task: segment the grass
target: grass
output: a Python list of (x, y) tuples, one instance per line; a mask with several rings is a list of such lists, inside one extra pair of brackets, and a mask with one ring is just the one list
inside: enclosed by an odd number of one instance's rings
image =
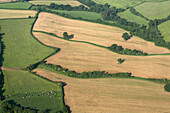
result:
[[(102, 71), (104, 70), (111, 73), (124, 72), (131, 72), (133, 76), (143, 77), (150, 78), (169, 78), (168, 72), (169, 73), (168, 65), (170, 65), (170, 62), (169, 55), (148, 56), (145, 57), (141, 56), (137, 56), (121, 55), (110, 51), (104, 48), (99, 47), (85, 43), (69, 41), (65, 40), (52, 36), (42, 33), (34, 32), (35, 37), (43, 43), (49, 46), (56, 47), (60, 48), (62, 50), (60, 52), (53, 56), (46, 59), (47, 63), (51, 63), (56, 65), (60, 65), (64, 68), (78, 72), (99, 70)], [(121, 65), (118, 64), (117, 59), (119, 58), (126, 59), (126, 61)], [(159, 63), (154, 63), (157, 62)]]
[(68, 14), (72, 16), (72, 17), (76, 17), (76, 18), (80, 17), (84, 19), (94, 20), (98, 19), (102, 19), (101, 15), (98, 13), (93, 12), (81, 11), (72, 11), (58, 10), (51, 10), (55, 12), (55, 11), (58, 12)]
[(147, 2), (142, 4), (135, 7), (136, 10), (146, 17), (150, 19), (158, 19), (165, 18), (170, 14), (169, 10), (170, 12), (170, 6), (169, 8), (170, 1), (165, 1), (163, 2)]
[(4, 9), (0, 9), (0, 19), (11, 18), (28, 18), (29, 16), (34, 17), (36, 13), (36, 11), (32, 11), (20, 10), (12, 10)]
[(30, 9), (28, 8), (32, 5), (30, 3), (26, 2), (17, 2), (15, 3), (6, 3), (0, 4), (0, 9)]
[[(37, 73), (42, 76), (54, 81), (58, 81), (58, 78), (60, 78), (59, 82), (60, 80), (68, 84), (65, 87), (65, 96), (66, 104), (70, 106), (72, 112), (77, 113), (83, 111), (88, 113), (89, 112), (97, 113), (102, 112), (112, 113), (113, 112), (127, 112), (125, 113), (137, 111), (142, 113), (143, 112), (155, 113), (156, 112), (165, 112), (169, 110), (170, 108), (169, 104), (170, 94), (164, 91), (164, 85), (160, 84), (156, 84), (151, 82), (139, 80), (131, 79), (125, 79), (109, 78), (101, 79), (103, 78), (97, 79), (82, 79), (72, 78), (58, 74), (42, 69), (36, 69)], [(121, 106), (123, 106), (123, 110), (122, 108)]]
[(170, 42), (170, 28), (169, 30), (170, 26), (170, 20), (168, 21), (167, 21), (159, 25), (158, 28), (161, 32), (164, 37), (164, 39), (168, 42)]
[(36, 0), (34, 1), (28, 1), (31, 3), (37, 5), (50, 5), (51, 3), (60, 4), (67, 5), (68, 4), (72, 6), (76, 6), (83, 5), (81, 3), (75, 0), (46, 0), (48, 1), (44, 0)]
[(54, 33), (59, 36), (62, 37), (64, 32), (66, 31), (69, 35), (73, 34), (74, 36), (75, 37), (70, 40), (83, 41), (90, 42), (96, 44), (107, 47), (112, 45), (114, 43), (122, 46), (125, 48), (141, 50), (148, 53), (157, 53), (155, 54), (162, 53), (169, 53), (169, 50), (164, 48), (155, 46), (154, 43), (146, 41), (138, 37), (133, 36), (130, 40), (126, 41), (122, 38), (122, 34), (127, 31), (124, 30), (116, 27), (99, 24), (90, 22), (86, 22), (78, 20), (68, 19), (63, 17), (48, 13), (40, 13), (39, 18), (36, 23), (34, 27), (34, 30), (43, 31), (51, 33)]
[[(6, 100), (13, 100), (22, 106), (27, 107), (29, 107), (40, 110), (46, 110), (48, 109), (52, 111), (62, 111), (64, 106), (63, 99), (62, 90), (61, 86), (58, 85), (50, 82), (41, 78), (27, 72), (21, 71), (11, 71), (7, 70), (9, 71), (4, 71), (5, 79), (5, 84), (4, 86), (5, 92), (4, 94), (6, 98)], [(49, 93), (49, 97), (48, 95)]]
[(29, 65), (37, 62), (43, 59), (49, 55), (54, 52), (54, 50), (41, 44), (36, 40), (32, 37), (31, 33), (30, 33), (32, 25), (35, 19), (34, 18), (32, 19), (16, 19), (4, 20), (0, 20), (0, 24), (2, 29), (1, 31), (6, 34), (4, 36), (3, 34), (3, 39), (5, 46), (4, 54), (3, 56), (5, 60), (4, 59), (3, 66), (6, 67), (10, 68), (21, 67), (25, 67)]
[(152, 1), (156, 1), (154, 2), (162, 1), (166, 1), (164, 0), (92, 0), (95, 2), (99, 4), (103, 4), (107, 3), (112, 6), (119, 8), (125, 8), (134, 6), (146, 1), (149, 1), (147, 2)]
[(147, 26), (148, 25), (148, 21), (143, 18), (142, 18), (131, 13), (129, 9), (123, 12), (117, 14), (122, 18), (124, 18), (128, 20), (128, 21), (135, 22), (141, 25), (143, 24)]

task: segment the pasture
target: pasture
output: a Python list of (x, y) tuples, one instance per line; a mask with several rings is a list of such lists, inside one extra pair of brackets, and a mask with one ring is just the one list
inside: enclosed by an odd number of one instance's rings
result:
[[(64, 68), (78, 72), (99, 70), (102, 71), (106, 71), (111, 73), (124, 72), (131, 72), (133, 76), (136, 76), (148, 78), (170, 78), (169, 74), (170, 72), (169, 68), (170, 64), (170, 60), (168, 55), (150, 56), (139, 56), (121, 55), (110, 51), (104, 48), (99, 47), (88, 44), (87, 43), (75, 42), (65, 40), (52, 36), (42, 33), (33, 32), (34, 36), (43, 43), (49, 46), (61, 48), (60, 52), (46, 59), (47, 63), (51, 63), (56, 65), (60, 65)], [(126, 59), (124, 63), (120, 65), (117, 61), (118, 58)]]
[(15, 3), (4, 3), (0, 4), (0, 9), (30, 9), (28, 8), (32, 5), (30, 3), (26, 2), (17, 2)]
[(25, 67), (29, 65), (37, 62), (43, 59), (49, 55), (53, 52), (54, 52), (54, 49), (47, 47), (41, 44), (36, 40), (32, 37), (31, 32), (31, 28), (35, 18), (31, 19), (16, 19), (0, 20), (1, 30), (2, 33), (5, 33), (5, 35), (3, 35), (3, 39), (5, 47), (3, 56), (5, 60), (4, 59), (3, 66), (5, 67), (12, 68), (21, 67)]
[(94, 20), (98, 19), (102, 19), (101, 15), (98, 13), (93, 12), (81, 11), (73, 11), (59, 10), (53, 10), (51, 11), (58, 12), (68, 14), (73, 17), (80, 18), (78, 17), (85, 19)]
[(148, 21), (143, 18), (142, 18), (139, 16), (137, 16), (131, 13), (129, 9), (125, 11), (117, 14), (119, 15), (117, 16), (121, 16), (119, 17), (124, 18), (128, 20), (128, 21), (135, 22), (141, 25), (143, 24), (147, 26), (148, 25)]
[(28, 18), (29, 16), (34, 17), (36, 13), (36, 11), (31, 11), (27, 10), (29, 11), (23, 10), (12, 10), (4, 9), (0, 9), (0, 19), (11, 18)]
[(52, 111), (62, 111), (64, 106), (63, 99), (62, 90), (61, 86), (58, 85), (50, 82), (41, 78), (27, 72), (21, 71), (10, 71), (5, 70), (4, 72), (3, 70), (5, 77), (5, 84), (4, 86), (5, 92), (4, 94), (6, 98), (6, 100), (13, 100), (18, 103), (25, 107), (29, 107), (40, 110), (46, 110), (48, 109)]
[(170, 14), (169, 10), (170, 12), (170, 6), (169, 8), (170, 1), (165, 1), (163, 2), (146, 2), (135, 7), (133, 8), (137, 9), (135, 10), (139, 12), (146, 17), (150, 19), (158, 19), (165, 18)]
[(113, 44), (117, 44), (122, 46), (125, 48), (141, 50), (148, 53), (168, 53), (170, 52), (168, 49), (160, 47), (155, 46), (154, 43), (146, 41), (138, 37), (133, 36), (130, 40), (126, 41), (122, 38), (122, 34), (127, 31), (124, 30), (116, 27), (99, 24), (90, 22), (86, 22), (78, 20), (68, 19), (54, 14), (46, 13), (40, 13), (39, 18), (36, 23), (33, 29), (34, 30), (43, 31), (53, 33), (61, 37), (63, 36), (63, 32), (68, 32), (69, 35), (73, 34), (75, 36), (71, 40), (85, 41), (97, 44), (104, 46), (110, 46)]
[(83, 111), (83, 113), (111, 113), (115, 112), (118, 113), (122, 112), (129, 113), (136, 111), (139, 113), (143, 113), (143, 112), (147, 113), (164, 112), (170, 112), (170, 105), (169, 107), (170, 101), (170, 94), (164, 91), (164, 85), (154, 83), (146, 81), (131, 79), (106, 78), (104, 79), (82, 79), (72, 78), (58, 74), (42, 69), (36, 69), (37, 73), (42, 76), (51, 80), (56, 81), (62, 81), (66, 83), (67, 84), (64, 88), (65, 92), (65, 100), (66, 104), (70, 106), (72, 112), (75, 113), (79, 113)]
[(156, 2), (163, 1), (167, 1), (165, 0), (92, 0), (95, 2), (99, 4), (103, 4), (107, 3), (112, 6), (119, 8), (124, 8), (131, 7), (135, 6), (144, 2), (148, 2), (152, 1)]
[(79, 2), (75, 0), (34, 0), (32, 1), (28, 1), (31, 3), (37, 5), (50, 5), (52, 3), (59, 4), (68, 5), (68, 4), (72, 6), (75, 6), (84, 5)]
[(169, 31), (170, 25), (170, 20), (168, 21), (167, 21), (159, 25), (158, 28), (162, 34), (163, 37), (164, 35), (164, 39), (168, 42), (170, 42), (170, 29)]

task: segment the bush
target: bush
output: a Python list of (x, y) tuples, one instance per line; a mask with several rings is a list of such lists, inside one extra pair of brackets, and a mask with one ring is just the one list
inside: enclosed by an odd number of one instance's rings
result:
[(170, 84), (166, 84), (164, 87), (165, 91), (170, 92)]

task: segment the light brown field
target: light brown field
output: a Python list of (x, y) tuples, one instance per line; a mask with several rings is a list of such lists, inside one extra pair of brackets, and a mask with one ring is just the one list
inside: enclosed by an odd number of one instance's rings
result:
[(0, 0), (0, 3), (3, 3), (15, 1), (17, 0)]
[[(106, 49), (95, 46), (88, 44), (76, 42), (72, 42), (61, 39), (48, 35), (41, 33), (33, 32), (34, 36), (43, 43), (50, 46), (57, 47), (61, 48), (61, 51), (55, 55), (47, 59), (47, 62), (53, 64), (60, 65), (71, 70), (76, 70), (74, 71), (80, 72), (85, 71), (104, 70), (111, 73), (122, 72), (132, 72), (133, 76), (137, 76), (149, 78), (166, 78), (170, 79), (170, 74), (169, 76), (170, 70), (170, 56), (141, 56), (137, 56), (121, 55), (110, 51)], [(122, 58), (126, 59), (124, 63), (120, 65), (117, 61), (118, 58)]]
[(150, 82), (138, 80), (128, 79), (117, 79), (113, 78), (97, 79), (82, 79), (72, 78), (61, 75), (41, 69), (36, 69), (35, 71), (40, 75), (51, 80), (56, 81), (62, 81), (66, 83), (67, 84), (64, 88), (65, 94), (65, 99), (66, 105), (69, 105), (71, 109), (72, 113), (169, 113), (170, 111), (170, 93), (165, 92), (163, 86), (163, 85), (158, 84)]
[(68, 4), (72, 6), (75, 6), (84, 5), (79, 2), (75, 0), (36, 0), (34, 1), (28, 1), (31, 3), (37, 5), (37, 4), (40, 5), (50, 5), (52, 3), (59, 4), (68, 5)]
[(34, 17), (36, 13), (36, 11), (21, 10), (14, 10), (0, 9), (0, 19), (9, 18), (28, 18), (28, 16), (30, 16)]
[(124, 39), (120, 36), (122, 36), (122, 33), (126, 32), (126, 31), (116, 27), (108, 26), (94, 23), (81, 21), (77, 20), (68, 19), (60, 16), (48, 13), (40, 13), (39, 18), (36, 23), (34, 27), (34, 31), (35, 30), (50, 32), (54, 33), (59, 36), (62, 36), (63, 32), (67, 31), (70, 35), (73, 34), (74, 34), (74, 38), (72, 40), (86, 41), (101, 45), (108, 46), (112, 45), (113, 44), (117, 44), (122, 46), (125, 48), (135, 49), (150, 53), (169, 53), (170, 51), (170, 50), (160, 47), (155, 46), (154, 43), (146, 41), (140, 38), (136, 37), (131, 37), (133, 38), (125, 42)]

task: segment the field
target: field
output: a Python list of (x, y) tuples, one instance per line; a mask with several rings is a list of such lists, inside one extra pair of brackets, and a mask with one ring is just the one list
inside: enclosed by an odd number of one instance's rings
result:
[(72, 11), (58, 10), (51, 10), (54, 11), (67, 14), (71, 15), (72, 17), (76, 17), (76, 18), (80, 17), (84, 19), (95, 20), (99, 18), (100, 19), (102, 19), (101, 15), (98, 13), (93, 12), (81, 11)]
[(34, 27), (34, 30), (44, 31), (52, 33), (54, 33), (57, 35), (62, 37), (63, 36), (63, 32), (68, 32), (69, 35), (73, 34), (74, 36), (75, 37), (71, 39), (73, 40), (86, 41), (105, 46), (110, 46), (115, 43), (124, 47), (125, 48), (135, 49), (150, 53), (169, 53), (170, 51), (167, 49), (160, 47), (155, 46), (154, 43), (146, 41), (142, 39), (137, 37), (133, 37), (130, 40), (126, 41), (122, 38), (122, 34), (127, 31), (121, 29), (116, 27), (109, 26), (93, 23), (89, 22), (85, 22), (77, 20), (68, 19), (54, 14), (46, 13), (40, 13), (39, 18), (36, 23)]
[(169, 10), (170, 12), (170, 6), (169, 8), (170, 1), (166, 1), (162, 2), (147, 2), (139, 5), (135, 7), (134, 8), (139, 12), (146, 17), (150, 19), (159, 19), (167, 17), (170, 13)]
[(14, 10), (0, 9), (0, 19), (9, 18), (28, 18), (29, 16), (34, 17), (36, 13), (36, 11), (32, 11), (20, 10)]
[(170, 42), (170, 29), (169, 31), (170, 25), (170, 20), (168, 21), (167, 21), (159, 25), (158, 28), (161, 32), (164, 37), (165, 40), (169, 42)]
[(128, 20), (128, 21), (135, 22), (141, 25), (143, 24), (147, 26), (148, 25), (148, 21), (143, 18), (142, 18), (131, 13), (129, 9), (123, 12), (117, 14), (122, 18), (124, 18)]
[(25, 2), (21, 3), (23, 2), (17, 2), (15, 3), (6, 3), (0, 4), (0, 9), (30, 9), (28, 8), (32, 5), (29, 3)]
[(51, 3), (60, 4), (67, 5), (68, 4), (72, 6), (75, 6), (84, 5), (79, 2), (75, 0), (36, 0), (34, 1), (28, 1), (31, 3), (37, 5), (37, 4), (40, 5), (50, 5)]
[[(11, 71), (7, 70), (9, 71), (4, 71), (5, 79), (5, 84), (4, 86), (5, 92), (4, 94), (7, 100), (13, 100), (18, 103), (25, 107), (29, 107), (28, 106), (35, 109), (44, 110), (48, 109), (58, 111), (62, 110), (64, 105), (63, 103), (62, 92), (62, 88), (58, 85), (50, 82), (41, 78), (37, 77), (34, 75), (27, 72), (21, 71)], [(49, 97), (48, 95), (47, 93), (49, 93)]]
[[(47, 63), (51, 63), (53, 64), (60, 65), (65, 68), (76, 71), (76, 72), (89, 71), (99, 70), (103, 71), (104, 70), (111, 73), (124, 72), (130, 72), (135, 76), (150, 78), (170, 78), (170, 77), (168, 73), (170, 72), (169, 68), (170, 64), (170, 60), (168, 55), (153, 56), (149, 56), (143, 57), (144, 56), (139, 56), (121, 55), (110, 51), (104, 48), (99, 47), (84, 43), (67, 41), (62, 39), (57, 38), (52, 36), (41, 33), (39, 33), (33, 32), (34, 36), (43, 43), (47, 45), (55, 47), (60, 47), (61, 51), (55, 55), (47, 59)], [(126, 59), (124, 63), (120, 65), (117, 61), (118, 58)]]
[(16, 0), (0, 0), (0, 3), (3, 3), (15, 1)]
[(98, 79), (79, 79), (67, 77), (65, 76), (50, 72), (46, 70), (40, 69), (36, 69), (35, 71), (42, 76), (54, 81), (62, 81), (67, 83), (67, 84), (64, 89), (65, 89), (65, 100), (67, 105), (69, 105), (73, 113), (79, 113), (83, 111), (83, 113), (114, 113), (112, 112), (121, 113), (119, 112), (131, 113), (135, 111), (139, 113), (147, 113), (166, 112), (170, 112), (170, 105), (169, 107), (170, 101), (170, 94), (164, 91), (163, 85), (157, 84), (150, 82), (132, 79), (116, 79), (112, 78)]
[(20, 67), (24, 67), (28, 66), (28, 65), (39, 61), (51, 54), (54, 50), (50, 48), (44, 46), (37, 41), (33, 38), (30, 32), (32, 24), (34, 21), (34, 19), (11, 19), (9, 20), (0, 20), (0, 24), (2, 29), (1, 32), (6, 34), (4, 36), (3, 34), (3, 39), (5, 46), (4, 54), (3, 56), (5, 60), (4, 59), (3, 65), (4, 67), (13, 68)]

